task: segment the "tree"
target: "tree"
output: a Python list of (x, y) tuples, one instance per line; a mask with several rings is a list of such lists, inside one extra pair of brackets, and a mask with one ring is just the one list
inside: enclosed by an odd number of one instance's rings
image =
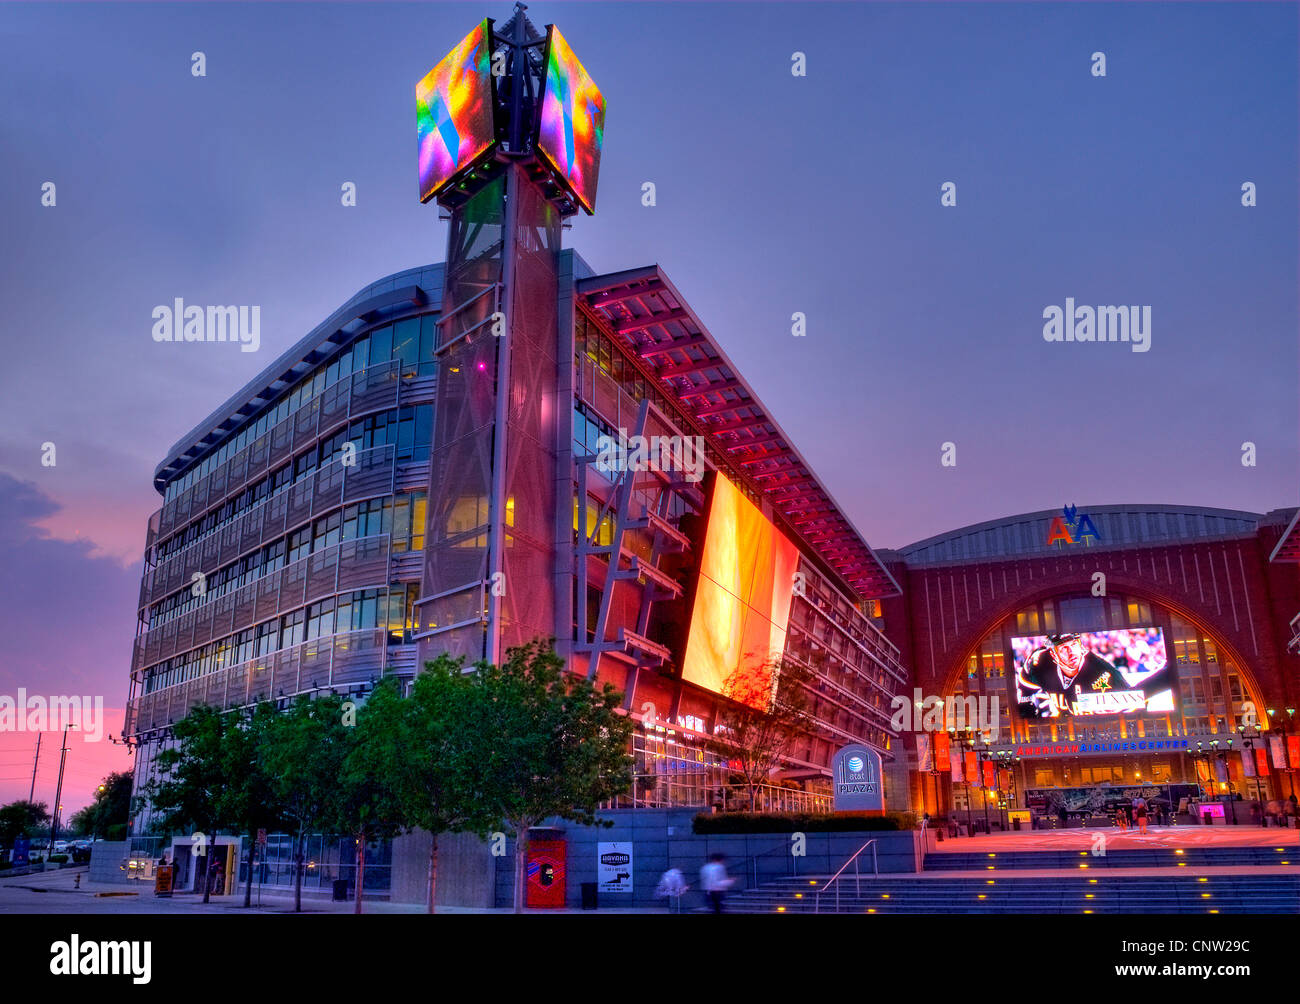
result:
[(481, 745), (474, 734), (469, 709), (472, 675), (463, 670), (463, 661), (444, 654), (428, 662), (413, 683), (411, 696), (403, 700), (387, 687), (377, 688), (367, 701), (363, 722), (366, 730), (357, 746), (354, 771), (386, 778), (399, 805), (399, 814), (404, 826), (426, 830), (431, 836), (426, 899), (428, 912), (433, 913), (436, 905), (439, 834), (450, 832), (472, 832), (485, 839), (500, 819), (477, 795), (477, 776), (481, 770)]
[(128, 822), (132, 798), (132, 775), (128, 772), (113, 772), (106, 776), (97, 788), (91, 803), (73, 815), (68, 822), (74, 834), (103, 838), (107, 836), (110, 827), (114, 824)]
[[(146, 785), (145, 794), (161, 818), (161, 827), (170, 832), (189, 830), (210, 837), (224, 824), (222, 796), (226, 783), (225, 742), (229, 719), (216, 709), (208, 706), (197, 706), (172, 728), (176, 744), (160, 752), (155, 761), (159, 775)], [(208, 871), (211, 853), (202, 854), (203, 903), (208, 903), (210, 898)]]
[(339, 780), (336, 823), (338, 830), (352, 837), (356, 854), (355, 913), (361, 914), (364, 886), (366, 845), (374, 841), (391, 839), (407, 828), (408, 810), (403, 802), (396, 767), (409, 757), (409, 751), (403, 748), (405, 707), (395, 677), (382, 678), (357, 714), (356, 723), (348, 732), (348, 746)]
[(35, 831), (51, 822), (46, 803), (18, 800), (0, 807), (0, 844), (11, 849), (19, 836), (31, 836)]
[(221, 795), (221, 815), (244, 834), (248, 848), (248, 870), (244, 888), (244, 908), (250, 908), (257, 845), (256, 841), (258, 829), (273, 829), (282, 825), (283, 817), (274, 781), (266, 766), (269, 731), (278, 714), (273, 702), (263, 701), (254, 708), (230, 714), (222, 748), (222, 760), (225, 785)]
[(753, 661), (737, 669), (724, 682), (722, 693), (727, 700), (718, 708), (715, 731), (718, 752), (732, 761), (733, 768), (748, 792), (750, 812), (755, 810), (757, 791), (784, 762), (809, 726), (808, 689), (813, 674), (796, 663), (778, 660)]
[(633, 724), (620, 710), (622, 695), (608, 683), (598, 689), (584, 678), (565, 673), (564, 662), (547, 642), (537, 640), (509, 651), (503, 665), (480, 664), (466, 679), (471, 683), (455, 744), (464, 775), (472, 775), (474, 800), (516, 837), (514, 908), (519, 913), (523, 907), (529, 829), (554, 816), (584, 825), (611, 825), (595, 815), (599, 804), (631, 789), (632, 763), (629, 750)]
[(313, 828), (321, 824), (330, 824), (338, 815), (338, 781), (348, 750), (348, 727), (343, 724), (342, 699), (333, 694), (315, 698), (299, 695), (289, 709), (275, 716), (266, 729), (264, 764), (273, 780), (272, 786), (284, 815), (296, 827), (295, 876), (295, 912), (300, 911), (306, 842)]

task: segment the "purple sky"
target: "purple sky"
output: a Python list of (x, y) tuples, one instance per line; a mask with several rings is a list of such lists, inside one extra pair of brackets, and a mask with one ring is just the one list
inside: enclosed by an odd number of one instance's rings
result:
[[(1264, 510), (1297, 503), (1297, 14), (1295, 5), (534, 4), (532, 21), (558, 23), (608, 100), (596, 217), (577, 219), (565, 239), (602, 272), (659, 261), (873, 546), (894, 547), (972, 522), (1065, 504), (1168, 503)], [(364, 284), (394, 271), (443, 258), (446, 226), (416, 198), (414, 83), (481, 17), (509, 18), (510, 3), (476, 4), (7, 6), (0, 24), (5, 111), (0, 114), (4, 410), (0, 433), (0, 573), (6, 648), (0, 659), (0, 692), (98, 693), (119, 710), (124, 702), (144, 525), (159, 503), (151, 472), (171, 443)], [(178, 296), (193, 304), (260, 304), (263, 349), (153, 343), (150, 310)], [(1044, 343), (1042, 310), (1069, 297), (1080, 303), (1151, 305), (1153, 348)], [(32, 736), (0, 733), (0, 802), (27, 794)], [(125, 758), (105, 743), (69, 754), (80, 792)], [(940, 207), (940, 184), (957, 182), (957, 208)], [(939, 466), (942, 442), (957, 443), (957, 468)], [(358, 207), (339, 205), (342, 182), (358, 184)], [(1240, 206), (1241, 182), (1258, 185), (1258, 207)], [(790, 336), (792, 312), (807, 313), (808, 337)], [(57, 207), (40, 206), (42, 182), (57, 183)], [(39, 465), (42, 442), (57, 444), (57, 467)], [(193, 51), (207, 54), (207, 77), (190, 76)], [(54, 771), (42, 770), (37, 793), (52, 801)], [(1106, 52), (1107, 77), (1092, 77), (1089, 56)], [(807, 53), (808, 76), (790, 75), (794, 51)], [(657, 207), (641, 206), (642, 182), (657, 184)], [(1258, 466), (1243, 468), (1239, 448), (1257, 443)]]

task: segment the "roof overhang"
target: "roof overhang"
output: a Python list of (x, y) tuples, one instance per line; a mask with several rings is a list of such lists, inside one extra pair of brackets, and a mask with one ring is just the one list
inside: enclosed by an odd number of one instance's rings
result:
[(1297, 510), (1296, 514), (1289, 523), (1269, 557), (1270, 562), (1279, 562), (1300, 563), (1300, 510)]
[(657, 265), (583, 279), (577, 283), (578, 298), (598, 318), (629, 355), (657, 377), (660, 389), (743, 472), (809, 551), (820, 556), (850, 590), (865, 600), (901, 594), (900, 587), (835, 500), (687, 303)]

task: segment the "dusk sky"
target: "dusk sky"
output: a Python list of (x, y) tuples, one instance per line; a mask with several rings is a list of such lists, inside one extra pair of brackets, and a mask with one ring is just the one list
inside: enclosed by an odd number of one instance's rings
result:
[[(527, 12), (537, 27), (556, 22), (605, 95), (608, 109), (595, 217), (575, 219), (564, 240), (600, 272), (659, 262), (873, 547), (891, 548), (974, 522), (1066, 504), (1159, 503), (1264, 511), (1297, 504), (1297, 148), (1297, 7), (1293, 4), (536, 3)], [(120, 733), (146, 524), (160, 503), (151, 474), (172, 443), (365, 284), (404, 268), (443, 260), (447, 226), (417, 198), (414, 85), (482, 16), (508, 20), (510, 2), (465, 4), (7, 4), (0, 8), (0, 158), (4, 381), (0, 445), (1, 693), (101, 694)], [(261, 349), (153, 342), (151, 309), (180, 297), (189, 303), (261, 305)], [(1150, 306), (1151, 347), (1045, 342), (1044, 308), (1076, 304)], [(102, 773), (130, 765), (121, 746), (72, 743), (63, 801), (68, 812), (85, 803)], [(0, 731), (0, 803), (28, 794), (34, 736)], [(36, 796), (53, 803), (59, 741), (46, 735)], [(340, 206), (340, 185), (356, 182), (357, 207)], [(957, 467), (939, 465), (943, 442), (956, 443)], [(807, 314), (807, 337), (791, 336), (793, 312)], [(57, 466), (41, 466), (41, 443), (56, 444)], [(957, 206), (940, 206), (943, 183), (956, 183)], [(192, 52), (205, 53), (207, 76), (191, 76)], [(792, 53), (806, 53), (807, 76), (791, 75)], [(44, 182), (56, 183), (57, 206), (41, 206)], [(642, 206), (643, 182), (656, 184), (657, 206)], [(1242, 183), (1256, 185), (1257, 206), (1242, 206)], [(1256, 444), (1257, 466), (1240, 463), (1245, 441)], [(1096, 51), (1105, 52), (1106, 76), (1090, 72)]]

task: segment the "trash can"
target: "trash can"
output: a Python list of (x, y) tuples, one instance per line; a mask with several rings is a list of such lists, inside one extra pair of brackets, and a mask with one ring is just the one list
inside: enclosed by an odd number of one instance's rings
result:
[(581, 908), (584, 910), (594, 910), (598, 908), (597, 882), (584, 882), (580, 883), (581, 895)]
[(348, 892), (349, 882), (345, 879), (335, 879), (332, 884), (332, 898), (334, 902), (346, 902), (348, 899)]

